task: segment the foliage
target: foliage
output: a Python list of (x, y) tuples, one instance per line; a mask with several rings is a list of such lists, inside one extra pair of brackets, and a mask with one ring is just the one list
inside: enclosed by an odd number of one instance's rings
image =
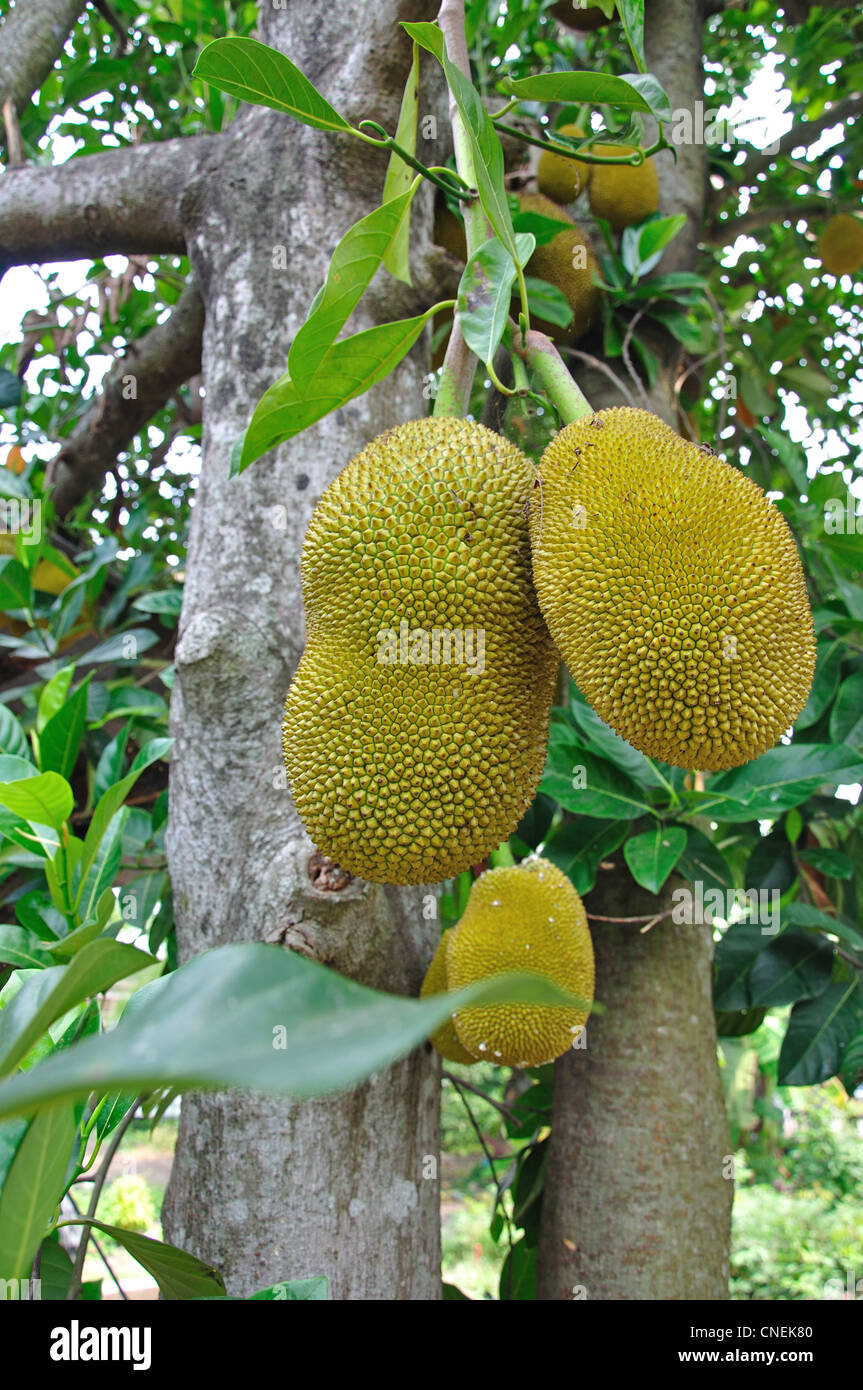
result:
[(149, 1184), (140, 1175), (128, 1174), (117, 1178), (106, 1188), (100, 1204), (100, 1216), (107, 1224), (126, 1231), (146, 1232), (156, 1221), (156, 1211)]

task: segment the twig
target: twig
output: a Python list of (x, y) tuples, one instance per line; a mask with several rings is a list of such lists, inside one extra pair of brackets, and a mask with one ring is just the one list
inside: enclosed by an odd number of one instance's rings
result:
[(579, 349), (568, 347), (564, 349), (568, 356), (574, 356), (598, 370), (602, 371), (625, 397), (631, 406), (635, 407), (635, 401), (625, 381), (606, 363), (600, 359)]
[(484, 1100), (511, 1121), (515, 1121), (516, 1117), (511, 1108), (500, 1102), (494, 1100), (489, 1096), (482, 1089), (463, 1079), (455, 1076), (447, 1070), (442, 1070), (442, 1077), (455, 1085), (460, 1085)]
[[(89, 1220), (95, 1218), (97, 1207), (110, 1165), (132, 1121), (139, 1106), (146, 1097), (146, 1093), (140, 1094), (116, 1129), (103, 1158), (102, 1164), (94, 1182), (86, 1215)], [(74, 1301), (77, 1297), (80, 1287), (87, 1247), (92, 1229), (89, 1225), (85, 1225), (76, 1255), (69, 1286), (66, 1297), (67, 1301)]]
[(646, 305), (635, 313), (629, 324), (621, 346), (621, 354), (630, 376), (637, 386), (642, 397), (645, 407), (649, 407), (649, 399), (639, 375), (635, 370), (629, 352), (629, 346), (637, 324), (650, 306), (655, 300), (651, 299)]
[[(105, 1254), (93, 1233), (90, 1238), (96, 1250), (114, 1282), (122, 1298), (128, 1302), (128, 1297), (119, 1281), (119, 1280)], [(81, 1215), (81, 1211), (70, 1192), (66, 1194), (76, 1214)], [(93, 1181), (95, 1177), (92, 1179), (87, 1179)]]

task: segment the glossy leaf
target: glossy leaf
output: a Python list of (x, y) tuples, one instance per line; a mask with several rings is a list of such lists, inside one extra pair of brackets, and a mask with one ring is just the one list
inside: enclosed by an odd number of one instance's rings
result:
[(18, 1146), (0, 1195), (0, 1278), (27, 1278), (30, 1274), (34, 1257), (65, 1188), (65, 1180), (76, 1129), (74, 1108), (68, 1104), (44, 1108), (33, 1119)]
[(830, 982), (834, 960), (834, 949), (821, 938), (802, 932), (787, 931), (773, 940), (758, 954), (749, 976), (749, 989), (752, 1005), (773, 1007), (796, 1002), (801, 999), (813, 997), (823, 992)]
[(83, 1217), (75, 1220), (74, 1225), (85, 1225), (110, 1237), (125, 1249), (156, 1280), (163, 1298), (171, 1300), (184, 1300), (223, 1296), (225, 1292), (224, 1283), (218, 1271), (192, 1255), (169, 1244), (92, 1218)]
[(624, 856), (634, 879), (649, 892), (657, 895), (674, 868), (686, 845), (687, 833), (683, 827), (657, 825), (646, 832), (629, 838), (624, 845)]
[[(491, 363), (506, 327), (516, 270), (512, 258), (503, 244), (495, 238), (483, 244), (467, 262), (460, 281), (457, 300), (460, 326), (466, 345), (484, 363)], [(520, 266), (526, 265), (535, 247), (535, 240), (531, 234), (516, 235), (516, 245)]]
[(317, 129), (332, 132), (350, 132), (352, 128), (321, 95), (299, 68), (280, 52), (252, 38), (228, 37), (217, 39), (205, 47), (197, 61), (193, 75), (229, 94), (252, 104), (264, 106), (286, 113), (305, 124)]
[(72, 813), (74, 802), (72, 791), (67, 782), (54, 772), (46, 772), (36, 776), (0, 785), (0, 803), (16, 815), (33, 824), (59, 829)]
[(863, 1019), (863, 1001), (857, 976), (850, 980), (836, 981), (817, 997), (796, 1004), (792, 1010), (778, 1060), (778, 1081), (780, 1085), (812, 1085), (827, 1080), (838, 1073), (848, 1044), (859, 1030)]
[(42, 771), (52, 771), (67, 780), (71, 777), (78, 755), (85, 728), (88, 690), (90, 678), (89, 675), (78, 688), (46, 722), (39, 737), (39, 758)]
[[(419, 46), (413, 44), (411, 65), (405, 85), (395, 137), (396, 143), (410, 155), (415, 156), (418, 114), (419, 68)], [(411, 285), (409, 258), (410, 224), (408, 213), (401, 223), (384, 256), (384, 266), (395, 278)], [(415, 172), (394, 150), (390, 158), (384, 183), (382, 202), (387, 202), (406, 192), (415, 178)]]

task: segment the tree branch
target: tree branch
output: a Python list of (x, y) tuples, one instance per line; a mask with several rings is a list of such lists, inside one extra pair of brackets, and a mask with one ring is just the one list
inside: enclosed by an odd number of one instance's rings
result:
[(201, 347), (204, 317), (203, 301), (196, 286), (190, 281), (175, 306), (170, 318), (128, 346), (127, 354), (109, 374), (95, 402), (50, 464), (45, 479), (53, 488), (52, 497), (59, 517), (65, 515), (91, 491), (99, 486), (118, 455), (179, 386), (201, 371)]
[(9, 169), (0, 179), (0, 276), (13, 265), (99, 256), (112, 253), (136, 254), (184, 253), (186, 239), (179, 205), (187, 185), (206, 163), (216, 159), (222, 144), (221, 137), (204, 135), (152, 143), (72, 159), (58, 166)]
[(0, 28), (0, 109), (10, 98), (16, 111), (20, 111), (46, 80), (80, 14), (86, 6), (86, 0), (19, 0), (15, 8), (8, 13)]
[(836, 211), (850, 210), (857, 207), (858, 203), (854, 199), (835, 202), (825, 195), (800, 197), (781, 203), (752, 208), (744, 214), (715, 222), (704, 230), (700, 239), (703, 243), (724, 246), (734, 241), (737, 236), (749, 234), (771, 224), (789, 220), (793, 221), (802, 216), (818, 211), (826, 218)]
[(811, 145), (826, 130), (846, 121), (853, 119), (863, 111), (863, 95), (855, 94), (834, 104), (820, 116), (813, 120), (796, 123), (778, 142), (778, 149), (775, 153), (750, 155), (743, 165), (735, 167), (735, 183), (745, 183), (754, 180), (759, 173), (766, 171), (778, 161), (789, 156), (792, 150), (798, 147)]

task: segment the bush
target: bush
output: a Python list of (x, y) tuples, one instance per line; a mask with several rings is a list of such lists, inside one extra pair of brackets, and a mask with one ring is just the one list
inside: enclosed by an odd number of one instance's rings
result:
[(145, 1232), (156, 1223), (157, 1213), (150, 1186), (143, 1177), (135, 1175), (125, 1175), (118, 1178), (106, 1188), (99, 1205), (98, 1218), (123, 1230)]
[(859, 1200), (853, 1196), (837, 1200), (823, 1196), (782, 1193), (765, 1184), (738, 1187), (734, 1201), (730, 1290), (732, 1299), (779, 1300), (820, 1300), (841, 1297), (851, 1273), (852, 1281), (863, 1277), (863, 1231), (859, 1219)]

